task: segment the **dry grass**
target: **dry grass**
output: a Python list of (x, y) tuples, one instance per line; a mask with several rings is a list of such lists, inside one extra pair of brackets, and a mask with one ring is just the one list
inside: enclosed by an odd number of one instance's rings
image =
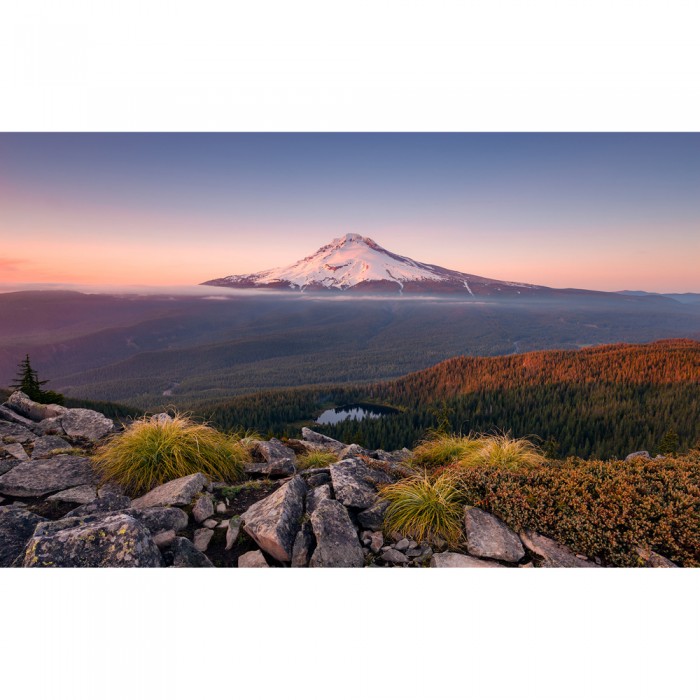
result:
[(122, 433), (114, 436), (98, 449), (93, 459), (94, 466), (105, 481), (110, 480), (121, 484), (130, 495), (138, 495), (168, 481), (201, 471), (214, 481), (237, 482), (243, 475), (243, 464), (250, 460), (250, 450), (237, 436), (226, 435), (205, 424), (199, 424), (182, 415), (176, 415), (171, 422), (155, 422), (145, 418), (135, 421)]
[(463, 510), (463, 500), (455, 479), (447, 473), (436, 476), (426, 474), (410, 477), (381, 488), (381, 495), (390, 502), (385, 517), (384, 526), (387, 531), (397, 531), (403, 535), (419, 541), (434, 540), (439, 537), (446, 541), (451, 545), (456, 545), (460, 541)]
[(409, 466), (427, 469), (432, 469), (444, 466), (467, 459), (474, 453), (483, 447), (483, 437), (470, 434), (466, 436), (437, 432), (433, 432), (424, 440), (417, 445), (413, 452), (413, 456), (409, 461)]
[(327, 450), (319, 449), (312, 449), (305, 454), (297, 456), (297, 465), (299, 470), (304, 470), (309, 469), (326, 467), (338, 461), (338, 456), (334, 453)]

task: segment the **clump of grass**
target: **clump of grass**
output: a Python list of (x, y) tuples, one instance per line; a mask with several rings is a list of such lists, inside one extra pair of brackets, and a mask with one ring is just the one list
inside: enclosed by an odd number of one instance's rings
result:
[(138, 495), (168, 481), (195, 473), (200, 471), (214, 481), (237, 481), (243, 476), (243, 464), (251, 459), (249, 449), (237, 436), (226, 435), (205, 424), (196, 423), (186, 416), (178, 414), (169, 422), (156, 422), (146, 418), (135, 421), (122, 433), (114, 436), (98, 449), (93, 459), (94, 466), (105, 481), (109, 480), (121, 484), (130, 495)]
[(523, 468), (538, 466), (545, 460), (542, 452), (534, 443), (524, 438), (514, 438), (507, 434), (501, 434), (481, 437), (482, 444), (478, 449), (459, 460), (459, 464), (464, 467), (483, 466), (495, 468), (516, 470)]
[(260, 479), (256, 480), (250, 480), (242, 483), (224, 487), (218, 490), (223, 498), (234, 498), (242, 492), (252, 490), (262, 490), (274, 484), (273, 480), (265, 479)]
[(390, 502), (385, 515), (384, 527), (388, 531), (397, 531), (404, 536), (420, 541), (429, 541), (441, 538), (451, 545), (456, 545), (461, 537), (461, 521), (463, 513), (463, 497), (453, 476), (447, 473), (434, 476), (424, 473), (381, 487), (381, 495)]
[(338, 461), (338, 456), (334, 453), (330, 451), (321, 449), (311, 449), (305, 454), (297, 456), (297, 465), (299, 470), (304, 470), (308, 469), (326, 467), (335, 462)]
[(483, 437), (470, 434), (466, 436), (436, 432), (431, 432), (428, 437), (417, 445), (413, 452), (413, 456), (409, 461), (410, 466), (432, 469), (463, 460), (480, 449), (483, 445)]

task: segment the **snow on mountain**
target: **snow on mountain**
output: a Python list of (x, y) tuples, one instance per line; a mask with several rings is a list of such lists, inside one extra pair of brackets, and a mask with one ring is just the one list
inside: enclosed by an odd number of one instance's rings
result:
[(289, 266), (276, 268), (249, 275), (233, 275), (208, 281), (205, 285), (245, 288), (265, 288), (301, 291), (348, 291), (418, 293), (456, 293), (477, 296), (506, 294), (513, 295), (549, 289), (532, 285), (493, 280), (422, 263), (386, 250), (371, 239), (351, 232), (328, 243), (313, 254)]

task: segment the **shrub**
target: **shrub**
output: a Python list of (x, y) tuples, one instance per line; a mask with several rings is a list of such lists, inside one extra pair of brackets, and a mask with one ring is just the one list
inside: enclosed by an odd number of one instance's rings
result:
[(109, 479), (120, 484), (132, 495), (137, 495), (168, 481), (200, 471), (213, 480), (230, 482), (239, 480), (243, 474), (243, 464), (250, 459), (249, 449), (235, 436), (224, 435), (207, 425), (197, 423), (182, 415), (177, 415), (171, 422), (158, 422), (145, 418), (135, 421), (122, 433), (114, 436), (98, 449), (93, 459), (95, 467), (105, 481)]
[(625, 462), (572, 459), (516, 469), (475, 466), (460, 473), (460, 490), (468, 503), (493, 513), (514, 529), (531, 528), (569, 546), (575, 551), (591, 557), (600, 557), (606, 564), (618, 566), (640, 566), (636, 547), (647, 547), (683, 566), (700, 566), (700, 451), (683, 457)]
[(334, 453), (326, 450), (318, 449), (313, 449), (304, 454), (297, 457), (297, 464), (299, 469), (303, 470), (322, 467), (326, 467), (335, 462), (338, 461), (338, 456)]
[(381, 488), (381, 495), (390, 502), (385, 515), (384, 526), (387, 531), (395, 530), (418, 541), (433, 540), (438, 537), (442, 538), (452, 545), (456, 545), (461, 537), (461, 521), (463, 513), (463, 500), (454, 477), (448, 474), (433, 476), (426, 474), (410, 477)]

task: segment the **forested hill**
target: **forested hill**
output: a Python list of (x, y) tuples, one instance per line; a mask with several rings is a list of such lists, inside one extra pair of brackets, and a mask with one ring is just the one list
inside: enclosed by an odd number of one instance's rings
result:
[(296, 435), (302, 424), (311, 425), (323, 406), (368, 401), (400, 408), (399, 413), (372, 420), (343, 422), (314, 428), (348, 443), (355, 442), (374, 448), (395, 449), (416, 443), (430, 428), (442, 427), (455, 432), (506, 430), (518, 436), (540, 436), (553, 455), (609, 458), (642, 449), (654, 450), (669, 429), (678, 433), (680, 449), (688, 448), (700, 440), (700, 343), (686, 340), (666, 340), (643, 345), (616, 344), (573, 351), (546, 351), (495, 357), (457, 357), (398, 379), (369, 385), (341, 385), (274, 391), (244, 396), (216, 406), (200, 406), (200, 410), (223, 428), (244, 427), (280, 435)]
[(594, 384), (638, 385), (645, 384), (659, 385), (686, 384), (698, 386), (700, 382), (700, 342), (683, 339), (672, 339), (643, 344), (612, 344), (571, 351), (539, 351), (516, 355), (492, 357), (454, 357), (427, 369), (409, 374), (402, 378), (373, 386), (370, 391), (385, 400), (390, 400), (404, 406), (415, 406), (428, 401), (451, 398), (472, 392), (490, 389), (510, 390), (519, 388), (563, 384), (579, 385)]

